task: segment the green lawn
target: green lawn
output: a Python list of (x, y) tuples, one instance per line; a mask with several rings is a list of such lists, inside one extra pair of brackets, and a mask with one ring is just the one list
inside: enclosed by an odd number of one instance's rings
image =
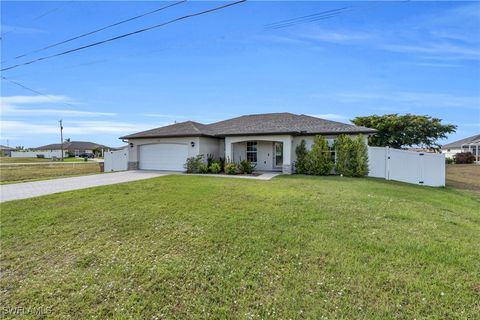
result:
[(450, 189), (437, 189), (373, 179), (355, 179), (336, 177), (281, 176), (269, 181), (263, 181), (191, 176), (168, 176), (136, 182), (88, 189), (26, 200), (3, 203), (1, 209), (1, 307), (46, 307), (51, 318), (184, 319), (194, 318), (209, 319), (239, 318), (244, 319), (477, 319), (480, 312), (480, 198), (478, 194)]
[(90, 174), (100, 173), (100, 168), (99, 163), (95, 162), (78, 162), (64, 163), (60, 162), (56, 163), (35, 163), (23, 165), (0, 165), (0, 184), (14, 183), (49, 179), (56, 178)]
[(4, 157), (0, 157), (0, 163), (22, 163), (41, 162), (47, 162), (52, 161), (51, 159), (41, 158), (20, 158)]
[[(4, 164), (15, 163), (28, 163), (47, 162), (54, 162), (54, 160), (47, 158), (20, 158), (4, 157), (0, 157), (0, 163), (6, 163)], [(84, 158), (77, 158), (71, 157), (73, 158), (64, 158), (64, 162), (84, 162)], [(60, 160), (56, 160), (56, 162), (60, 162)]]

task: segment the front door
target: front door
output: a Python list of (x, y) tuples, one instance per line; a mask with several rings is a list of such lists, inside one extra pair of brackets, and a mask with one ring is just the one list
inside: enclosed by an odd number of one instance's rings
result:
[(277, 168), (282, 168), (283, 164), (283, 143), (281, 142), (275, 142), (274, 145), (274, 167)]

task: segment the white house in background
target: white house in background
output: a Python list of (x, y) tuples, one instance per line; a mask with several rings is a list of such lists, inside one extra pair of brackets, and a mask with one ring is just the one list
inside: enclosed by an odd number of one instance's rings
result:
[(129, 146), (128, 159), (128, 169), (133, 170), (139, 169), (152, 170), (184, 171), (184, 165), (187, 158), (199, 155), (206, 157), (210, 154), (217, 158), (221, 157), (236, 162), (245, 159), (256, 164), (256, 170), (263, 171), (281, 171), (285, 173), (292, 173), (292, 165), (296, 159), (295, 148), (304, 139), (310, 149), (315, 135), (322, 135), (331, 143), (340, 134), (354, 135), (363, 134), (366, 138), (377, 131), (374, 129), (326, 120), (310, 116), (287, 113), (268, 113), (242, 116), (206, 125), (197, 122), (187, 121), (129, 135), (120, 138), (128, 141)]
[(476, 158), (476, 162), (480, 162), (480, 134), (472, 136), (444, 145), (441, 149), (442, 153), (444, 153), (447, 158), (452, 158), (455, 154), (463, 152), (471, 152)]

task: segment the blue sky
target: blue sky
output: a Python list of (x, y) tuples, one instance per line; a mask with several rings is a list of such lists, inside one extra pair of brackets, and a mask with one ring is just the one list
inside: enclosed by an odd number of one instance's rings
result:
[[(449, 141), (480, 133), (480, 4), (475, 2), (290, 2), (254, 1), (240, 4), (220, 11), (178, 22), (168, 26), (74, 53), (5, 71), (1, 75), (49, 96), (38, 96), (7, 81), (1, 83), (2, 109), (0, 143), (30, 147), (59, 141), (58, 119), (64, 120), (64, 137), (74, 140), (87, 140), (114, 146), (122, 145), (119, 136), (180, 121), (191, 120), (207, 123), (244, 114), (287, 111), (308, 114), (344, 122), (361, 115), (399, 113), (425, 114), (441, 118), (446, 122), (458, 125), (457, 133), (450, 137)], [(185, 3), (79, 40), (16, 60), (12, 58), (18, 55), (168, 4), (160, 1), (140, 2), (43, 2), (1, 1), (2, 33), (1, 50), (3, 67), (62, 51), (163, 22), (179, 16), (217, 6), (219, 2), (194, 1)], [(266, 24), (346, 6), (353, 7), (331, 18), (275, 29), (264, 28)]]

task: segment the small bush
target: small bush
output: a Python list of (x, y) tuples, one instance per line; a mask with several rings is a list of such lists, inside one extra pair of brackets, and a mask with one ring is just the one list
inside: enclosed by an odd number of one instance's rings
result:
[(199, 173), (205, 174), (209, 172), (209, 168), (207, 164), (203, 163), (202, 162), (199, 166)]
[(209, 168), (210, 172), (216, 174), (220, 173), (222, 168), (221, 169), (221, 164), (218, 162), (213, 162), (210, 166)]
[(312, 148), (308, 153), (305, 159), (305, 167), (306, 174), (315, 175), (329, 175), (333, 167), (333, 162), (331, 158), (331, 152), (329, 149), (327, 141), (324, 137), (320, 136), (316, 136), (313, 143)]
[(241, 160), (238, 166), (238, 169), (239, 173), (244, 174), (252, 174), (256, 166), (249, 161), (247, 160)]
[(306, 159), (308, 152), (306, 148), (306, 144), (305, 140), (302, 140), (300, 144), (296, 147), (296, 156), (295, 169), (296, 173), (301, 174), (305, 174), (306, 172)]
[(445, 163), (448, 164), (452, 164), (454, 163), (454, 159), (449, 157), (446, 157), (445, 159)]
[(335, 173), (340, 175), (352, 177), (362, 177), (368, 175), (368, 148), (362, 135), (358, 135), (355, 139), (351, 139), (348, 135), (340, 135), (336, 138), (334, 146), (336, 154)]
[(336, 154), (335, 173), (339, 175), (351, 176), (352, 174), (349, 161), (351, 153), (351, 149), (353, 148), (353, 144), (351, 138), (348, 136), (343, 134), (338, 136), (335, 140), (334, 146)]
[(456, 164), (470, 164), (474, 163), (475, 159), (475, 156), (470, 152), (461, 152), (463, 153), (458, 153), (454, 155), (454, 160)]
[(225, 162), (224, 166), (224, 170), (226, 174), (235, 174), (237, 170), (237, 166), (232, 162)]
[(213, 163), (215, 159), (213, 154), (207, 154), (207, 166), (210, 167), (212, 163)]
[(186, 168), (187, 173), (200, 173), (200, 168), (204, 163), (203, 159), (203, 155), (198, 155), (196, 156), (187, 158), (187, 162), (184, 165), (185, 170)]

